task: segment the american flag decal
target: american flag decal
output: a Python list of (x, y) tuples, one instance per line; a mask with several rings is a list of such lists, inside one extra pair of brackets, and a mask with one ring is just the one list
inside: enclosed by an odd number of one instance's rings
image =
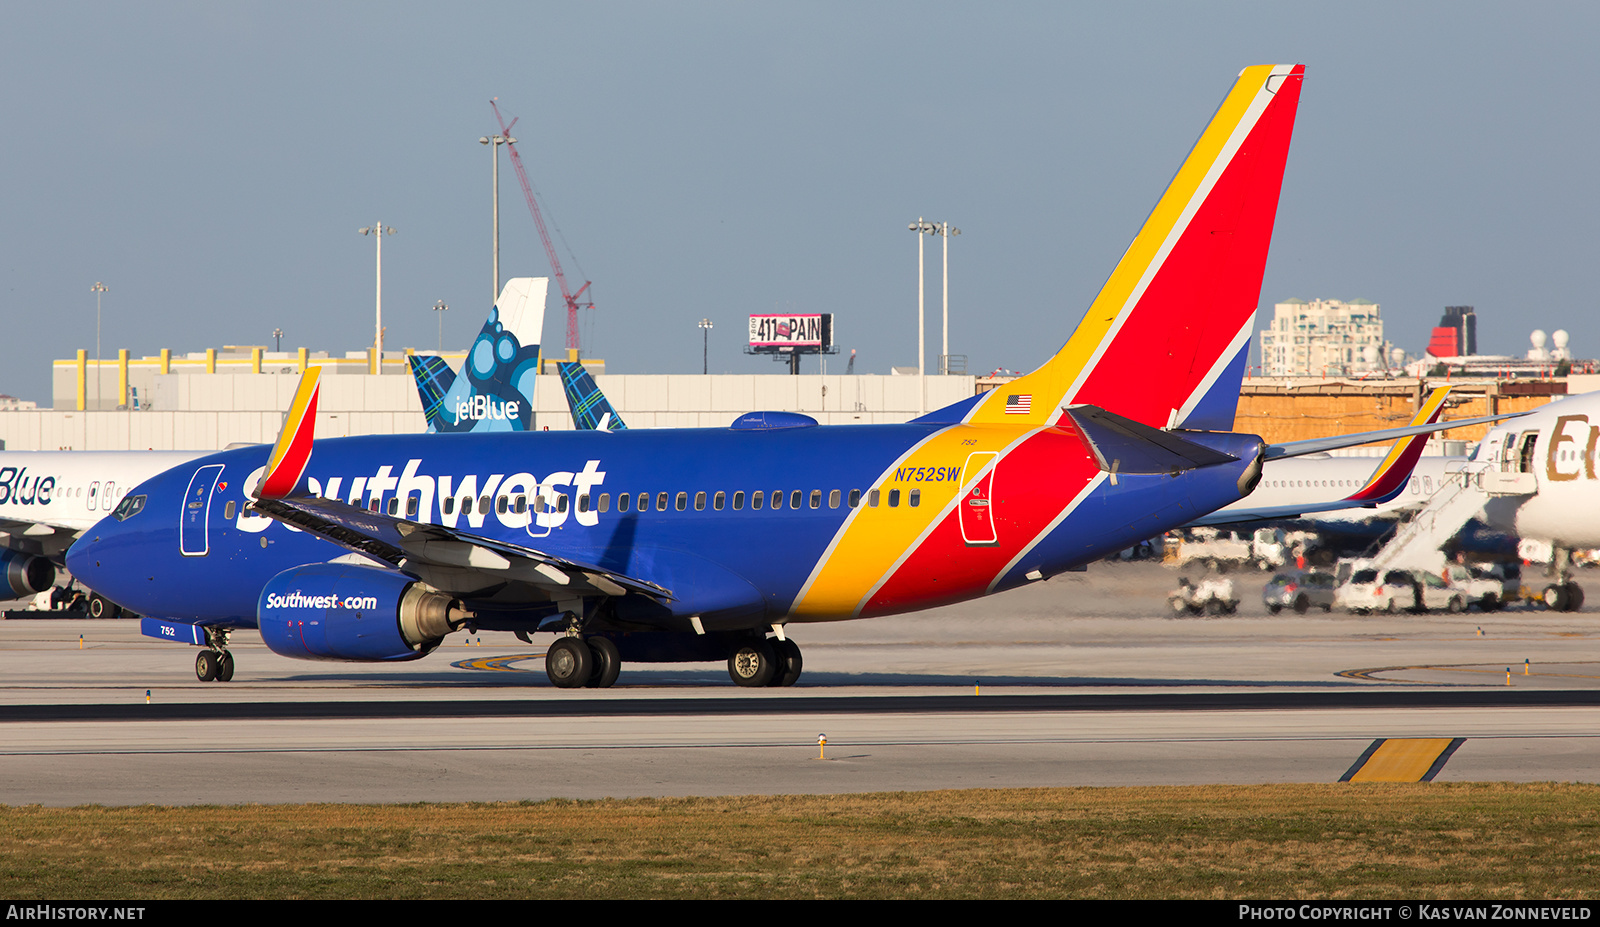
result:
[(1008, 414), (1028, 414), (1031, 410), (1031, 406), (1032, 394), (1022, 394), (1007, 396), (1005, 412)]

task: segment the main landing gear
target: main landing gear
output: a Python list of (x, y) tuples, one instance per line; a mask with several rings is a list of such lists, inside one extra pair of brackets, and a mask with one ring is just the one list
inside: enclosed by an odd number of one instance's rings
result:
[(227, 649), (228, 639), (228, 630), (205, 628), (208, 649), (201, 650), (197, 655), (195, 663), (195, 670), (198, 680), (202, 682), (230, 682), (234, 675), (235, 663), (231, 652)]
[(1545, 587), (1540, 598), (1544, 605), (1551, 610), (1564, 612), (1579, 611), (1584, 601), (1583, 589), (1571, 579), (1572, 569), (1572, 552), (1571, 548), (1553, 547), (1550, 569), (1550, 574), (1556, 580)]
[(621, 659), (615, 644), (607, 638), (596, 636), (586, 638), (568, 636), (557, 639), (548, 650), (546, 656), (546, 672), (552, 684), (562, 688), (608, 688), (614, 684), (620, 672)]
[(742, 687), (792, 686), (801, 675), (803, 663), (800, 648), (792, 640), (773, 638), (755, 638), (736, 647), (728, 658), (729, 675), (735, 683)]
[[(546, 673), (552, 684), (561, 688), (608, 688), (616, 682), (621, 668), (621, 659), (616, 643), (601, 635), (586, 636), (570, 632), (552, 643), (546, 654)], [(727, 663), (730, 677), (740, 687), (773, 687), (794, 685), (802, 673), (803, 663), (800, 648), (792, 640), (755, 636), (739, 639), (728, 654)], [(694, 659), (694, 657), (670, 657), (667, 659)]]

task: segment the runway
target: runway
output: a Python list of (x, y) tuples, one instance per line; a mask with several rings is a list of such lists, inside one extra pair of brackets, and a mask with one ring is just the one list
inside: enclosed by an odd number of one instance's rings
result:
[(475, 644), (455, 639), (421, 662), (375, 665), (301, 663), (272, 655), (251, 632), (235, 639), (239, 676), (229, 684), (197, 682), (191, 669), (194, 650), (141, 637), (132, 621), (0, 621), (0, 804), (458, 801), (685, 795), (819, 793), (984, 787), (1337, 781), (1381, 738), (1458, 739), (1434, 780), (1600, 781), (1600, 625), (1595, 614), (1533, 611), (1423, 617), (1268, 616), (1255, 595), (1234, 618), (1177, 620), (1162, 616), (1173, 574), (1153, 565), (1117, 563), (965, 605), (917, 615), (788, 629), (805, 650), (806, 674), (792, 690), (739, 690), (718, 664), (628, 666), (613, 690), (557, 690), (542, 675), (541, 647), (498, 634)]

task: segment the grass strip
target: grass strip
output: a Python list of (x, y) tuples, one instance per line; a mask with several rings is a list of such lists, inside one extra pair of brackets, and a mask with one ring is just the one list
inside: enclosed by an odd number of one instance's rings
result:
[(911, 898), (1246, 898), (1587, 899), (1600, 893), (1600, 786), (1569, 784), (1348, 784), (983, 790), (817, 796), (691, 798), (472, 804), (0, 807), (0, 897), (46, 899)]

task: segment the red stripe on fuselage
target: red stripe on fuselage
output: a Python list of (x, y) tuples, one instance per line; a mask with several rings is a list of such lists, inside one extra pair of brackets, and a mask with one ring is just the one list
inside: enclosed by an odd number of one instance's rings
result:
[(1099, 470), (1074, 428), (1052, 428), (1035, 434), (1001, 458), (994, 472), (991, 501), (998, 546), (966, 546), (960, 524), (960, 501), (871, 597), (861, 613), (862, 617), (907, 611), (960, 601), (984, 594), (995, 577), (1065, 509)]

